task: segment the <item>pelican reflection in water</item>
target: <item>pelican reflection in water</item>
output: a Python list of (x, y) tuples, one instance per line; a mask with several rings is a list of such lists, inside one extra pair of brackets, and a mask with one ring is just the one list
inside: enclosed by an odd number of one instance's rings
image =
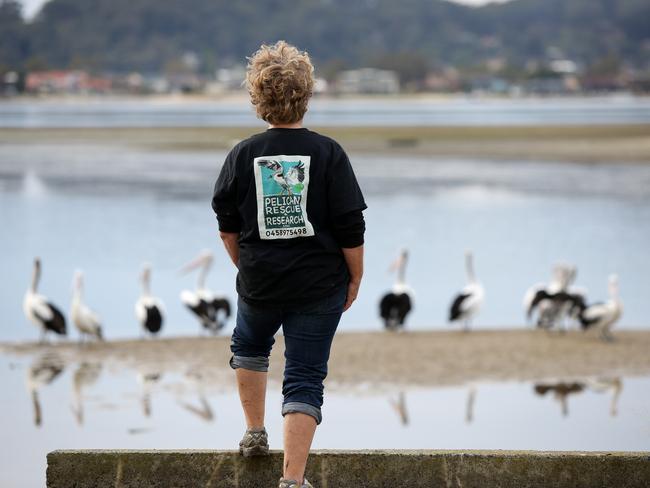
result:
[(162, 373), (158, 371), (154, 371), (149, 368), (143, 368), (137, 372), (137, 379), (141, 386), (141, 396), (140, 398), (144, 417), (150, 417), (152, 412), (151, 403), (151, 394), (155, 386), (160, 380), (162, 377)]
[(409, 423), (409, 416), (407, 407), (406, 402), (405, 394), (403, 391), (399, 391), (396, 399), (390, 398), (389, 402), (392, 408), (394, 409), (398, 416), (402, 425), (406, 427)]
[(598, 393), (610, 391), (612, 395), (609, 412), (612, 417), (616, 416), (618, 412), (618, 402), (623, 385), (621, 378), (600, 378), (596, 379), (588, 379), (583, 381), (573, 382), (538, 383), (533, 387), (536, 394), (543, 396), (547, 393), (552, 392), (556, 400), (560, 403), (563, 416), (568, 416), (569, 412), (568, 405), (568, 397), (589, 390)]
[(204, 382), (205, 380), (204, 375), (199, 372), (191, 371), (185, 375), (188, 382), (193, 386), (193, 390), (196, 390), (198, 394), (199, 406), (188, 403), (180, 399), (177, 401), (180, 406), (189, 412), (195, 415), (206, 422), (211, 422), (216, 418), (213, 411), (205, 396), (204, 389)]
[(102, 369), (102, 363), (94, 363), (82, 362), (75, 371), (72, 378), (73, 384), (73, 402), (71, 408), (78, 425), (83, 425), (84, 421), (83, 394), (83, 390), (95, 384), (100, 376)]
[(474, 416), (474, 408), (476, 396), (476, 387), (472, 385), (468, 389), (466, 403), (466, 409), (465, 422), (468, 424), (472, 423)]
[(42, 409), (39, 398), (39, 390), (44, 387), (52, 383), (64, 371), (64, 363), (62, 358), (54, 352), (46, 352), (36, 358), (27, 371), (26, 383), (26, 387), (31, 396), (34, 412), (34, 424), (39, 428), (42, 424)]

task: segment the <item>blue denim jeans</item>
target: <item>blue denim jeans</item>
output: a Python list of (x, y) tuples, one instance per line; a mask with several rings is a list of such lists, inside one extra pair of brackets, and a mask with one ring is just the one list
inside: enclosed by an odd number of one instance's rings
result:
[(340, 320), (348, 289), (343, 287), (333, 295), (311, 303), (274, 308), (253, 306), (239, 297), (236, 325), (232, 335), (231, 344), (232, 357), (229, 363), (233, 369), (241, 368), (264, 372), (268, 371), (270, 352), (275, 341), (274, 336), (282, 325), (285, 344), (285, 368), (282, 392), (283, 396), (282, 416), (295, 412), (305, 413), (315, 418), (319, 425), (322, 419), (321, 410), (323, 402), (323, 381), (327, 374), (327, 366), (332, 340)]

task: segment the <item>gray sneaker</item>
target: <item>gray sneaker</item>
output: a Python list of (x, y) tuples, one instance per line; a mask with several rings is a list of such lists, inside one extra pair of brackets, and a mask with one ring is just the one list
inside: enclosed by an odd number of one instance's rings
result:
[(245, 457), (269, 455), (268, 435), (264, 427), (260, 430), (254, 430), (248, 429), (239, 444), (239, 452)]
[(279, 482), (279, 488), (313, 488), (313, 487), (305, 477), (302, 485), (301, 485), (295, 480), (281, 478)]

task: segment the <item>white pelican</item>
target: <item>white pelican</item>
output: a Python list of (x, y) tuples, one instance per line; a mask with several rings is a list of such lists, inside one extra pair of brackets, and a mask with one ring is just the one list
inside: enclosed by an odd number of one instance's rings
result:
[(183, 290), (180, 295), (180, 299), (185, 306), (193, 312), (203, 327), (212, 333), (216, 333), (224, 327), (227, 320), (231, 314), (231, 308), (230, 303), (225, 296), (215, 294), (205, 287), (205, 281), (208, 273), (213, 262), (214, 257), (212, 252), (208, 250), (203, 250), (197, 258), (183, 267), (181, 271), (186, 273), (200, 267), (196, 289), (195, 291)]
[(23, 310), (25, 315), (28, 320), (39, 327), (41, 331), (41, 336), (40, 341), (44, 342), (46, 333), (50, 331), (60, 335), (66, 335), (66, 324), (64, 316), (58, 308), (48, 301), (46, 297), (37, 293), (37, 289), (40, 278), (41, 268), (41, 263), (39, 258), (35, 258), (33, 268), (32, 280), (30, 288), (25, 293), (23, 304)]
[(530, 321), (534, 312), (539, 311), (536, 323), (538, 327), (549, 329), (558, 324), (563, 324), (562, 320), (568, 316), (576, 319), (586, 300), (586, 289), (571, 286), (576, 277), (577, 271), (575, 267), (563, 264), (556, 264), (553, 269), (552, 280), (547, 284), (539, 283), (528, 289), (524, 297), (524, 306), (527, 318)]
[(81, 334), (82, 342), (88, 335), (98, 340), (102, 340), (101, 320), (95, 313), (84, 304), (82, 300), (83, 290), (83, 273), (79, 270), (75, 272), (73, 282), (73, 295), (70, 315), (73, 323)]
[(385, 329), (392, 330), (403, 329), (406, 317), (412, 309), (414, 298), (413, 291), (405, 282), (405, 271), (408, 258), (408, 251), (403, 249), (398, 258), (391, 267), (391, 270), (397, 269), (397, 279), (390, 292), (384, 295), (380, 301), (379, 307), (380, 311), (380, 316), (384, 321)]
[(160, 331), (163, 323), (165, 310), (162, 301), (155, 297), (151, 296), (150, 291), (150, 281), (151, 269), (149, 264), (145, 262), (141, 276), (142, 286), (142, 293), (135, 306), (135, 314), (144, 332), (147, 332), (153, 335)]
[(464, 321), (464, 330), (469, 332), (471, 321), (479, 310), (484, 300), (485, 295), (483, 286), (476, 280), (473, 267), (473, 257), (471, 251), (466, 251), (465, 255), (466, 269), (468, 283), (455, 297), (450, 307), (449, 318), (449, 322)]
[(619, 297), (618, 280), (617, 275), (613, 274), (609, 278), (608, 290), (609, 292), (609, 298), (607, 302), (603, 303), (595, 303), (583, 309), (579, 315), (581, 325), (584, 330), (593, 329), (599, 331), (601, 339), (608, 341), (614, 340), (610, 330), (621, 317), (623, 310), (623, 306)]
[(563, 283), (565, 279), (565, 269), (564, 265), (556, 264), (553, 269), (551, 281), (547, 284), (542, 282), (537, 283), (529, 288), (524, 295), (523, 304), (527, 319), (530, 321), (534, 312), (538, 305), (543, 304), (542, 300), (546, 299), (546, 295), (551, 295), (560, 291), (563, 289)]

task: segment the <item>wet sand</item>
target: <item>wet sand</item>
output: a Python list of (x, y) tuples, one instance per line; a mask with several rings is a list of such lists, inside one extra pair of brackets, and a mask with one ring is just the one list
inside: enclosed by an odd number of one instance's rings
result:
[[(510, 160), (567, 161), (584, 163), (615, 162), (650, 163), (650, 124), (633, 125), (555, 126), (457, 126), (402, 127), (310, 127), (315, 130), (338, 140), (348, 152), (360, 154), (391, 154), (407, 156)], [(149, 150), (172, 151), (225, 151), (241, 140), (262, 129), (257, 128), (223, 127), (167, 127), (163, 128), (88, 128), (0, 129), (0, 144), (25, 145), (37, 144), (68, 145), (118, 145)]]
[[(604, 343), (593, 334), (574, 331), (564, 334), (525, 330), (491, 330), (466, 333), (457, 331), (430, 331), (397, 333), (371, 332), (337, 334), (332, 350), (328, 382), (330, 388), (372, 387), (460, 385), (474, 382), (527, 381), (607, 376), (637, 376), (650, 375), (650, 331), (618, 331), (614, 342)], [(11, 357), (39, 361), (44, 359), (58, 361), (65, 364), (102, 362), (109, 370), (132, 369), (142, 374), (173, 372), (183, 374), (199, 373), (210, 383), (228, 387), (233, 386), (233, 376), (229, 366), (229, 337), (180, 337), (143, 340), (120, 340), (82, 345), (71, 342), (43, 345), (32, 343), (0, 344), (0, 352)], [(281, 381), (283, 366), (283, 340), (279, 335), (273, 350), (270, 371), (270, 380)]]

